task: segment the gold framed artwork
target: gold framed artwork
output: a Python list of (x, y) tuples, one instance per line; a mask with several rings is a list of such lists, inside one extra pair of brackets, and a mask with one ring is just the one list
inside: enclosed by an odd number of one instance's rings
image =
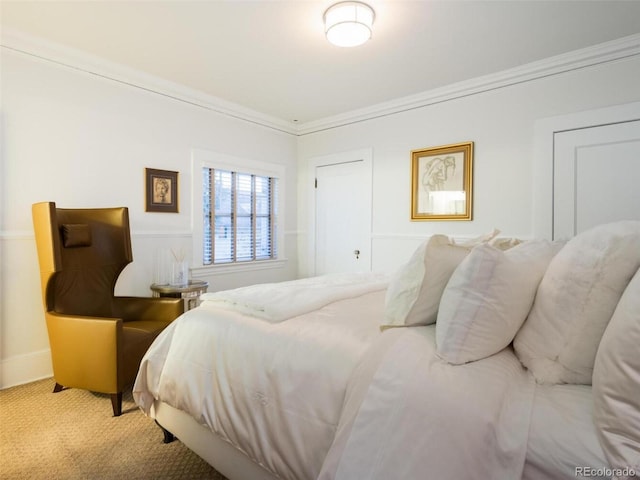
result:
[(146, 168), (145, 171), (145, 180), (146, 188), (145, 203), (147, 212), (159, 212), (178, 213), (178, 172)]
[(411, 220), (472, 220), (473, 141), (411, 151)]

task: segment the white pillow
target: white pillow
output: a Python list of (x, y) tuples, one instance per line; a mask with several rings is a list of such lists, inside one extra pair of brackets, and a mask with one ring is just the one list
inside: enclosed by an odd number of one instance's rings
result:
[(454, 272), (442, 296), (436, 324), (436, 342), (438, 355), (449, 363), (460, 364), (478, 360), (499, 352), (511, 342), (530, 311), (538, 285), (549, 263), (562, 245), (544, 240), (531, 240), (504, 251), (490, 245), (482, 245), (475, 247)]
[(531, 371), (538, 382), (555, 384), (559, 383), (590, 384), (597, 348), (606, 327), (626, 286), (640, 266), (640, 221), (623, 221), (599, 226), (580, 234), (568, 241), (564, 248), (553, 258), (539, 286), (536, 298), (530, 314), (514, 341), (516, 353), (523, 364)]
[(386, 293), (383, 325), (389, 326), (416, 325), (429, 325), (436, 321), (438, 307), (442, 293), (451, 275), (460, 262), (467, 256), (472, 247), (455, 245), (446, 235), (434, 235), (416, 250), (407, 264), (402, 267), (392, 278)]
[(491, 241), (500, 232), (495, 228), (491, 233), (469, 240), (461, 244), (457, 244), (446, 235), (434, 235), (418, 247), (407, 264), (400, 268), (391, 280), (385, 298), (385, 310), (381, 328), (400, 326), (429, 325), (436, 321), (438, 307), (442, 293), (453, 271), (474, 246)]
[[(594, 418), (599, 438), (608, 462), (613, 469), (634, 468), (636, 475), (640, 475), (640, 288), (640, 269), (626, 288), (606, 329), (599, 346), (594, 366), (593, 379)], [(626, 478), (623, 474), (618, 478)]]

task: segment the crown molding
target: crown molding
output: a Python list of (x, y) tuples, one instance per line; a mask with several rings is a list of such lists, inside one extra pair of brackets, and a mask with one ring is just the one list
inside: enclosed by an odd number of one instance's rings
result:
[(293, 135), (301, 136), (400, 113), (480, 93), (613, 61), (640, 55), (640, 34), (636, 34), (499, 72), (393, 100), (337, 115), (301, 124), (286, 121), (157, 77), (123, 65), (11, 29), (3, 29), (0, 46), (9, 50), (134, 87), (212, 111), (216, 113)]
[(216, 113), (290, 134), (297, 135), (297, 129), (295, 123), (285, 121), (242, 106), (160, 78), (103, 58), (12, 29), (3, 29), (0, 44), (5, 49), (89, 74), (94, 75), (126, 85), (153, 93), (212, 111)]
[(640, 33), (626, 37), (530, 63), (522, 66), (483, 76), (413, 95), (400, 98), (343, 114), (305, 123), (299, 126), (297, 132), (299, 136), (400, 113), (456, 99), (525, 82), (634, 56), (640, 55)]

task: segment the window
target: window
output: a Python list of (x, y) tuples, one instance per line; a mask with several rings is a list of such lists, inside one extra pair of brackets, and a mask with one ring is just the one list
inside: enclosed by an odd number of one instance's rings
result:
[(283, 220), (286, 215), (285, 195), (287, 190), (286, 178), (287, 168), (284, 164), (268, 161), (235, 156), (209, 150), (193, 148), (192, 152), (192, 225), (190, 235), (192, 239), (192, 278), (211, 279), (211, 275), (235, 274), (241, 272), (284, 268), (288, 261), (283, 255), (286, 250), (286, 241)]
[(276, 213), (277, 207), (277, 179), (273, 177), (209, 167), (205, 166), (202, 171), (203, 215), (203, 265), (210, 265), (273, 259), (277, 257)]

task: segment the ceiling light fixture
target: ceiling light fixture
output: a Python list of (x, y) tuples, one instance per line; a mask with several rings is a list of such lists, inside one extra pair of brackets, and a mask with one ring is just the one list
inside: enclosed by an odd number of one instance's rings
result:
[(375, 17), (375, 12), (370, 6), (364, 3), (356, 1), (345, 1), (334, 4), (326, 10), (323, 17), (325, 25), (325, 33), (329, 42), (337, 46), (344, 47), (352, 47), (360, 45), (364, 43), (371, 38), (372, 32), (372, 27)]

